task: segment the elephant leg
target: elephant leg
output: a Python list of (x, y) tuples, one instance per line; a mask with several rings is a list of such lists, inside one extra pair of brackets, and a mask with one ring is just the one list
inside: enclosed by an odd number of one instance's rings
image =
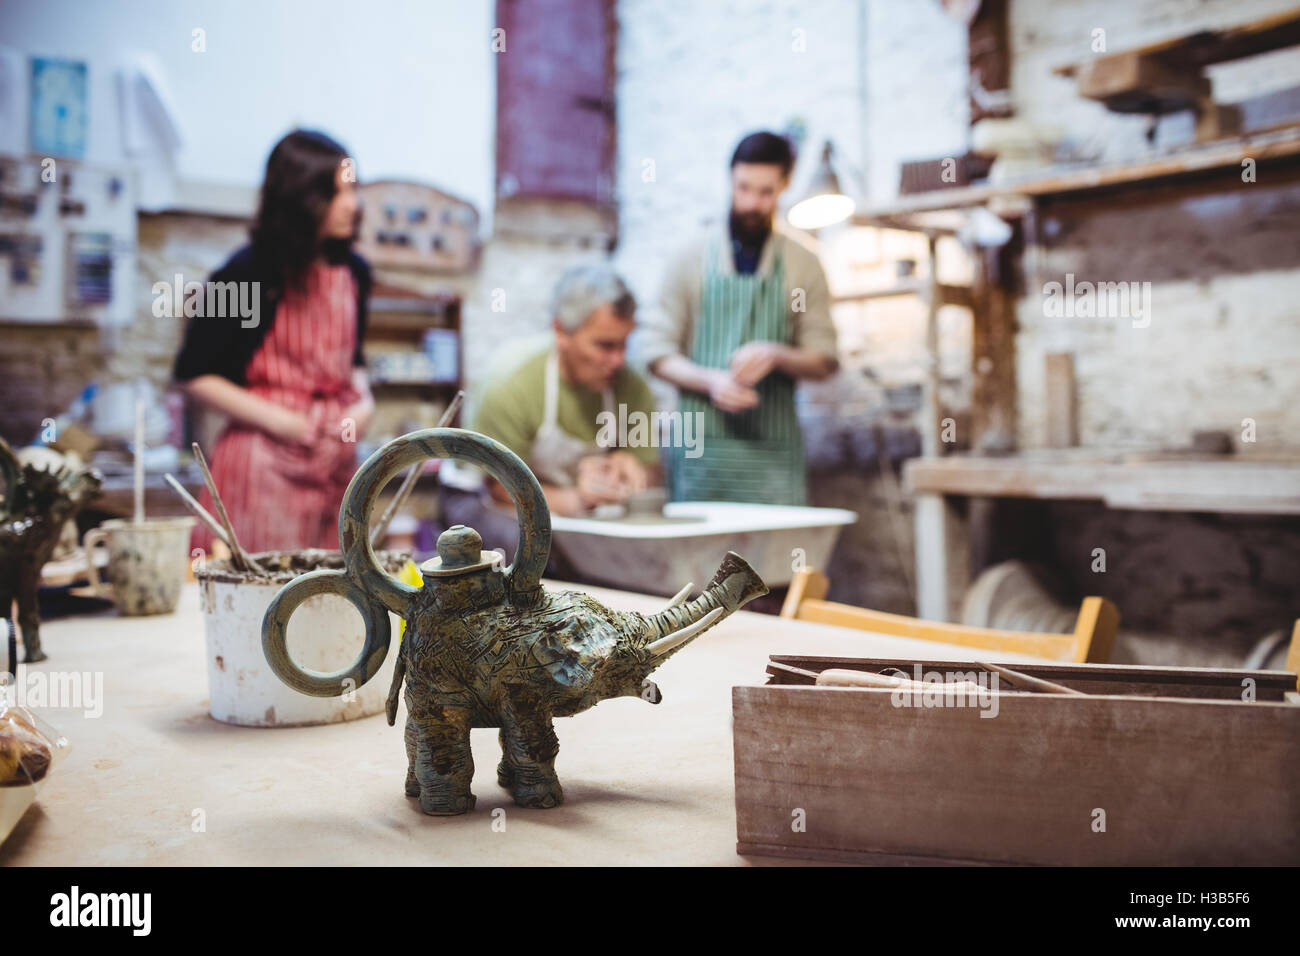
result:
[(498, 782), (510, 790), (517, 806), (536, 808), (552, 808), (563, 804), (563, 792), (553, 764), (559, 748), (549, 711), (538, 698), (523, 691), (508, 691), (501, 715), (501, 738), (503, 758), (498, 770)]
[(18, 621), (25, 653), (24, 660), (28, 664), (48, 659), (41, 647), (39, 631), (39, 614), (37, 596), (39, 575), (30, 576), (24, 571), (20, 578), (17, 591)]
[(471, 790), (473, 764), (470, 742), (471, 715), (469, 708), (440, 705), (436, 703), (420, 706), (408, 696), (408, 721), (406, 734), (409, 757), (413, 738), (414, 777), (417, 784), (421, 811), (430, 815), (452, 815), (472, 810), (476, 802)]
[(514, 771), (507, 759), (508, 748), (506, 731), (503, 727), (499, 732), (499, 742), (503, 755), (498, 767), (498, 785), (503, 788), (509, 789), (512, 785), (514, 778)]
[[(0, 618), (8, 619), (13, 615), (13, 622), (16, 626), (18, 611), (14, 608), (15, 594), (9, 586), (5, 586), (9, 583), (0, 578)], [(7, 645), (4, 650), (0, 650), (0, 670), (8, 667)], [(8, 623), (0, 626), (0, 644), (7, 644), (8, 630)], [(0, 576), (4, 575), (6, 569), (0, 566)], [(14, 662), (15, 668), (18, 662), (16, 658)]]
[(405, 781), (405, 792), (408, 797), (419, 797), (421, 792), (416, 772), (418, 745), (418, 723), (408, 715), (405, 722), (404, 733), (405, 748), (408, 759), (408, 768)]

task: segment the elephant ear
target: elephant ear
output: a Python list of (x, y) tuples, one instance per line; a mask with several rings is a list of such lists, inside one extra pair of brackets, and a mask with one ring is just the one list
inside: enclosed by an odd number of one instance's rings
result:
[(549, 626), (539, 628), (530, 648), (530, 654), (535, 664), (545, 670), (556, 684), (569, 688), (582, 689), (592, 685), (601, 664), (615, 654), (620, 631), (608, 619), (604, 608), (586, 596), (570, 592), (550, 596), (556, 599), (546, 614)]

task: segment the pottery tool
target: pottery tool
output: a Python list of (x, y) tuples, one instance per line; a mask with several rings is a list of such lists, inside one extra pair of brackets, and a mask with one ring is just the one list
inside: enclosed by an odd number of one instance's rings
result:
[[(372, 530), (370, 539), (372, 547), (383, 541), (392, 520), (411, 494), (423, 468), (423, 462), (412, 467), (404, 479), (396, 494)], [(436, 425), (440, 428), (447, 426), (459, 409), (464, 397), (464, 390), (459, 390)]]
[(145, 430), (144, 426), (145, 414), (143, 398), (137, 396), (135, 406), (134, 461), (134, 522), (139, 525), (145, 521), (144, 496), (144, 440)]
[(1078, 696), (1088, 696), (1082, 692), (1064, 685), (1032, 676), (998, 665), (980, 662), (976, 662), (977, 666), (994, 672), (1016, 685), (1041, 692), (1056, 693)]
[(238, 540), (205, 458), (198, 443), (193, 442), (192, 449), (220, 520), (226, 532), (227, 542), (232, 554), (232, 561), (243, 570), (265, 574), (265, 570), (244, 551)]
[(164, 476), (166, 481), (178, 495), (190, 511), (197, 517), (229, 548), (230, 542), (225, 530), (217, 520), (195, 499), (188, 492), (172, 474), (168, 473)]
[[(770, 660), (766, 671), (772, 677), (777, 677), (783, 675), (793, 675), (801, 679), (808, 684), (815, 684), (819, 673), (776, 661)], [(801, 683), (799, 681), (785, 683)], [(776, 683), (784, 683), (781, 681), (776, 681)], [(769, 679), (769, 683), (774, 682)]]
[(988, 694), (991, 690), (968, 680), (942, 683), (918, 681), (908, 678), (849, 669), (831, 668), (818, 673), (816, 686), (885, 688), (903, 690), (914, 693), (948, 694), (960, 691), (966, 694)]

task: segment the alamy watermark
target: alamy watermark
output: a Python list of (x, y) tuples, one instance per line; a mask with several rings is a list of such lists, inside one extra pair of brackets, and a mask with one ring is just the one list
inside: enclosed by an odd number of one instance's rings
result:
[(900, 677), (900, 685), (891, 691), (891, 704), (895, 707), (979, 707), (981, 719), (997, 717), (999, 710), (999, 676), (996, 672), (982, 671), (948, 672), (933, 670), (923, 670), (918, 662), (914, 665), (912, 678)]
[(699, 458), (703, 453), (703, 412), (685, 413), (678, 411), (654, 411), (628, 410), (626, 404), (620, 403), (617, 412), (601, 411), (596, 418), (598, 429), (596, 444), (603, 448), (626, 447), (683, 447), (687, 458)]
[(86, 718), (99, 718), (103, 713), (103, 672), (49, 671), (31, 669), (20, 663), (16, 677), (7, 673), (0, 673), (0, 702), (8, 706), (19, 706), (34, 709), (54, 709), (81, 710)]
[(56, 893), (50, 897), (51, 910), (49, 920), (52, 927), (118, 927), (131, 929), (134, 936), (149, 936), (151, 931), (151, 892), (94, 893), (81, 891), (79, 886), (74, 884), (67, 893)]
[(242, 328), (255, 328), (260, 324), (261, 285), (259, 281), (245, 282), (183, 281), (183, 275), (178, 273), (172, 282), (161, 280), (152, 284), (151, 291), (154, 296), (151, 313), (157, 318), (196, 317), (219, 318), (239, 318)]
[(1074, 273), (1066, 273), (1065, 284), (1055, 281), (1045, 283), (1043, 287), (1043, 315), (1049, 318), (1130, 318), (1134, 328), (1147, 328), (1151, 322), (1151, 281), (1092, 282), (1087, 280), (1076, 283)]

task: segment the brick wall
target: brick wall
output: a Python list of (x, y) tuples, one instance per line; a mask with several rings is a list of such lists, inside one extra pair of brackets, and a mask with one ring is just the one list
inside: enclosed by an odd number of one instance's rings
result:
[(56, 417), (74, 401), (84, 386), (101, 374), (100, 332), (95, 326), (45, 325), (8, 322), (0, 324), (0, 412), (0, 435), (16, 448), (29, 443), (38, 435), (43, 419)]
[[(1042, 369), (1045, 351), (1075, 351), (1082, 445), (1158, 448), (1186, 445), (1195, 429), (1222, 429), (1240, 436), (1242, 418), (1256, 419), (1258, 444), (1242, 451), (1300, 449), (1300, 406), (1293, 399), (1300, 387), (1300, 242), (1300, 187), (1273, 184), (1262, 170), (1256, 183), (1238, 183), (1225, 193), (1191, 200), (1142, 191), (1110, 206), (1067, 204), (1043, 220), (1045, 252), (1041, 273), (1027, 278), (1027, 294), (1019, 308), (1018, 365), (1020, 445), (1040, 448), (1044, 441)], [(1146, 142), (1144, 116), (1117, 114), (1076, 95), (1073, 80), (1052, 75), (1051, 68), (1090, 57), (1093, 30), (1105, 30), (1106, 49), (1111, 52), (1282, 12), (1295, 6), (1288, 0), (1149, 0), (1144, 3), (1016, 0), (1011, 8), (1012, 92), (1018, 117), (1060, 128), (1071, 155), (1113, 162), (1131, 161), (1192, 138), (1189, 117), (1179, 114), (1160, 121), (1154, 144)], [(1090, 281), (1151, 281), (1152, 321), (1148, 328), (1134, 328), (1131, 321), (1044, 318), (1040, 282), (1061, 281), (1067, 271)], [(1300, 50), (1290, 49), (1210, 69), (1216, 101), (1242, 103), (1300, 85)]]
[[(1236, 185), (1230, 194), (1184, 198), (1155, 191), (1113, 205), (1055, 204), (1042, 220), (1045, 238), (1037, 284), (1032, 280), (1019, 308), (1018, 366), (1021, 447), (1040, 447), (1044, 440), (1043, 367), (1047, 351), (1067, 351), (1075, 354), (1080, 440), (1084, 446), (1153, 449), (1190, 446), (1195, 430), (1226, 430), (1241, 454), (1265, 454), (1300, 449), (1300, 304), (1300, 185), (1263, 182)], [(1149, 283), (1149, 317), (1046, 317), (1041, 282), (1063, 282), (1068, 273), (1081, 280)], [(1254, 442), (1242, 443), (1242, 422), (1254, 421)]]

